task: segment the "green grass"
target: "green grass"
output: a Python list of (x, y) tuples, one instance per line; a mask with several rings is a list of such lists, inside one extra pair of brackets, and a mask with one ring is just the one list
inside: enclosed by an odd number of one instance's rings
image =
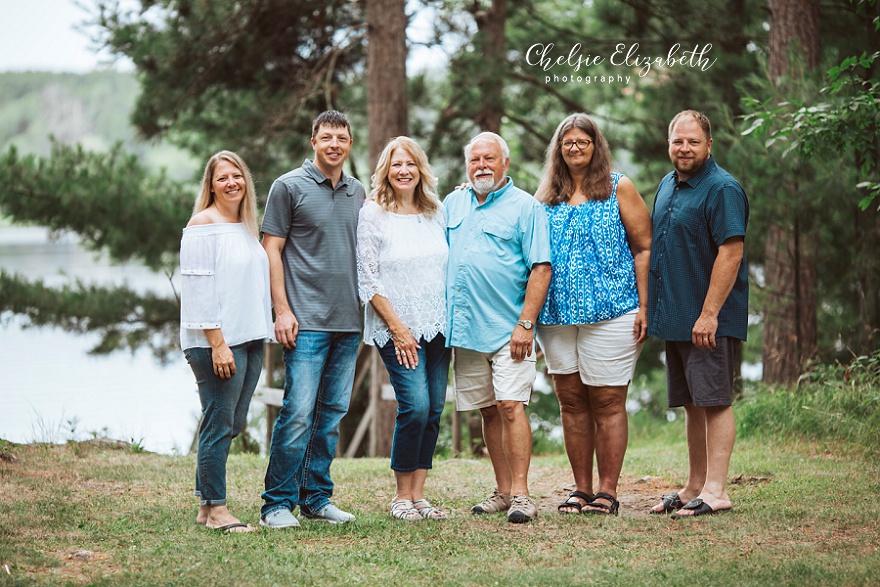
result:
[[(731, 465), (733, 513), (694, 520), (674, 520), (646, 515), (646, 508), (683, 480), (687, 460), (681, 422), (658, 426), (660, 441), (635, 433), (627, 454), (620, 491), (623, 504), (620, 518), (557, 516), (555, 508), (572, 483), (565, 455), (536, 456), (531, 469), (532, 491), (542, 508), (538, 521), (527, 525), (509, 525), (499, 516), (474, 518), (467, 510), (492, 487), (491, 467), (487, 460), (439, 459), (429, 479), (429, 497), (452, 514), (447, 522), (406, 524), (392, 520), (386, 511), (394, 490), (387, 459), (336, 460), (333, 469), (338, 504), (357, 513), (358, 522), (343, 526), (305, 524), (301, 530), (262, 531), (246, 535), (222, 535), (194, 524), (197, 502), (191, 494), (194, 458), (135, 452), (101, 441), (55, 445), (14, 445), (0, 440), (0, 585), (364, 585), (439, 586), (620, 585), (624, 586), (727, 585), (875, 585), (880, 574), (878, 461), (842, 445), (792, 439), (745, 438), (738, 442)], [(252, 524), (257, 521), (266, 457), (240, 454), (229, 457), (230, 510)]]

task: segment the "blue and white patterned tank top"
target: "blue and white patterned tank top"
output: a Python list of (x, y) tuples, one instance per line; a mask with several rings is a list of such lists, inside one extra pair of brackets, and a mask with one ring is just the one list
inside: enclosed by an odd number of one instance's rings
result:
[(623, 174), (612, 172), (611, 177), (613, 186), (611, 196), (604, 201), (589, 200), (577, 206), (561, 203), (555, 206), (545, 205), (549, 223), (552, 258), (552, 277), (546, 302), (538, 319), (541, 324), (590, 324), (610, 320), (638, 308), (639, 303), (636, 285), (634, 262), (627, 239), (626, 231), (621, 219), (616, 189)]

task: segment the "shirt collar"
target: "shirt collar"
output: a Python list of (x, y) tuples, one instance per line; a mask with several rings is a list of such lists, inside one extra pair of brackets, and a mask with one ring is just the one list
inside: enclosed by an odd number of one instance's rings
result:
[[(506, 191), (514, 185), (513, 179), (509, 176), (507, 176), (505, 185), (499, 189), (488, 194), (483, 204), (479, 204), (477, 201), (477, 205), (484, 205), (488, 203), (494, 199), (501, 197)], [(476, 194), (471, 186), (469, 190), (474, 200), (476, 200)]]
[[(311, 160), (305, 159), (302, 167), (306, 172), (316, 183), (320, 184), (329, 181), (327, 177), (321, 171)], [(348, 185), (351, 177), (343, 171), (338, 182), (337, 187), (340, 185)]]
[(704, 178), (715, 170), (716, 166), (713, 156), (710, 155), (708, 159), (701, 169), (695, 174), (686, 180), (679, 181), (678, 179), (677, 172), (674, 171), (675, 185), (678, 185), (684, 183), (692, 188), (696, 188)]

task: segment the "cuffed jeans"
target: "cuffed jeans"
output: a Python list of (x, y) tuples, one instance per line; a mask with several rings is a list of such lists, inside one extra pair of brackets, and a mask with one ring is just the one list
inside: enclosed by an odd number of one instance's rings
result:
[(263, 340), (257, 340), (230, 347), (234, 358), (236, 373), (228, 379), (223, 379), (214, 374), (211, 348), (193, 347), (183, 352), (195, 375), (202, 409), (202, 414), (198, 437), (197, 465), (194, 494), (201, 497), (201, 506), (226, 505), (226, 464), (232, 440), (243, 430), (246, 424), (249, 405), (261, 374), (263, 355)]
[(445, 337), (439, 333), (428, 343), (422, 337), (419, 341), (418, 364), (415, 369), (407, 369), (397, 361), (393, 341), (378, 349), (387, 369), (398, 403), (398, 408), (391, 452), (391, 469), (400, 472), (410, 472), (420, 469), (430, 469), (439, 433), (439, 423), (445, 402), (451, 349), (445, 347)]
[(263, 516), (282, 507), (293, 511), (298, 504), (306, 513), (317, 512), (329, 503), (333, 489), (329, 469), (338, 444), (339, 423), (348, 410), (353, 385), (360, 337), (358, 333), (301, 331), (297, 335), (295, 349), (284, 349), (285, 375), (285, 387), (282, 407), (274, 426), (261, 512)]

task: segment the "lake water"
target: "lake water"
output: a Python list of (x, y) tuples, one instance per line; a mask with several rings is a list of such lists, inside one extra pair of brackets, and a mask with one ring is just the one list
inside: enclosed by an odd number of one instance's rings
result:
[[(160, 365), (149, 351), (119, 352), (106, 356), (92, 356), (87, 353), (99, 340), (99, 336), (72, 334), (56, 328), (22, 328), (26, 320), (7, 314), (0, 314), (0, 438), (19, 443), (38, 441), (63, 442), (71, 438), (88, 439), (94, 434), (141, 444), (147, 451), (187, 454), (195, 432), (200, 408), (193, 375), (182, 355), (175, 355), (168, 365)], [(74, 236), (68, 235), (53, 240), (46, 229), (33, 227), (0, 227), (0, 268), (25, 275), (30, 280), (41, 278), (48, 285), (59, 285), (80, 279), (87, 283), (124, 284), (140, 292), (153, 291), (162, 295), (173, 295), (168, 279), (136, 264), (113, 265), (107, 259), (82, 249)]]

